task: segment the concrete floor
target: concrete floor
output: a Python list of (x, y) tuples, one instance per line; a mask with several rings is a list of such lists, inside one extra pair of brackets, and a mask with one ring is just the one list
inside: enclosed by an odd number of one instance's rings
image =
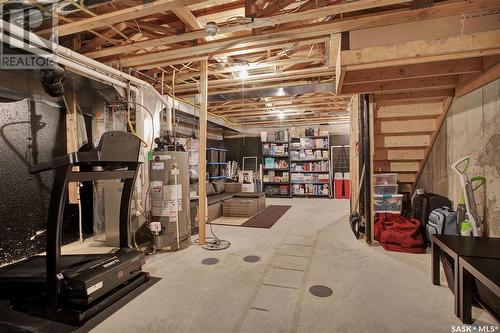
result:
[[(443, 283), (441, 287), (432, 286), (430, 279), (430, 254), (417, 255), (387, 252), (380, 247), (369, 247), (362, 241), (355, 241), (347, 222), (348, 200), (304, 199), (269, 199), (268, 204), (291, 204), (291, 208), (272, 229), (260, 229), (226, 226), (212, 226), (216, 235), (231, 242), (231, 247), (223, 251), (207, 251), (195, 245), (183, 251), (150, 257), (144, 269), (161, 280), (96, 327), (92, 332), (100, 333), (127, 332), (378, 332), (452, 332), (452, 325), (461, 325), (453, 314), (452, 297), (442, 274)], [(309, 287), (318, 284), (333, 288), (333, 296), (324, 298), (312, 296), (309, 292)], [(261, 262), (247, 263), (242, 259), (249, 255), (261, 256)], [(202, 259), (216, 257), (220, 262), (210, 266), (201, 264)], [(493, 323), (492, 319), (483, 313), (475, 313), (480, 319), (479, 323)]]

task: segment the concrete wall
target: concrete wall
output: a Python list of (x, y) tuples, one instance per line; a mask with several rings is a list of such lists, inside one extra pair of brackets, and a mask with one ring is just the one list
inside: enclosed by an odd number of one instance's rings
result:
[(500, 237), (500, 80), (497, 80), (460, 98), (455, 98), (452, 104), (444, 124), (438, 136), (428, 161), (423, 171), (418, 187), (428, 191), (444, 195), (450, 198), (456, 207), (462, 191), (458, 176), (450, 168), (451, 163), (464, 156), (470, 155), (472, 164), (468, 171), (469, 176), (482, 175), (487, 178), (486, 187), (477, 192), (478, 207), (484, 218), (490, 236)]

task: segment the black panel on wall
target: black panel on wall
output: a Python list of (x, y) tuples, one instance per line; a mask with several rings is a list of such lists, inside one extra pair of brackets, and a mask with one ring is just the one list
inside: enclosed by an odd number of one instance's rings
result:
[(238, 161), (240, 168), (243, 161), (243, 157), (257, 156), (259, 158), (257, 159), (259, 166), (262, 162), (262, 147), (260, 137), (249, 137), (245, 138), (230, 138), (224, 139), (224, 148), (228, 149), (227, 158), (228, 161)]
[(330, 145), (333, 146), (349, 145), (350, 143), (350, 136), (348, 135), (330, 135)]
[[(38, 102), (34, 102), (26, 99), (10, 103), (0, 103), (0, 176), (2, 183), (0, 191), (0, 264), (16, 260), (45, 250), (45, 235), (36, 233), (45, 230), (47, 212), (52, 182), (52, 173), (48, 172), (37, 175), (29, 175), (28, 166), (38, 163), (48, 161), (54, 157), (65, 154), (66, 149), (64, 113), (60, 109)], [(73, 207), (66, 210), (66, 219), (63, 231), (63, 241), (67, 242), (76, 238), (77, 232), (77, 212)]]

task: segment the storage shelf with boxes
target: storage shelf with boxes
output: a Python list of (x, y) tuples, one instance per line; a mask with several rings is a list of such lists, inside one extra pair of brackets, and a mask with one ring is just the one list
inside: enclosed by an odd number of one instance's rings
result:
[(207, 162), (207, 167), (208, 177), (210, 180), (223, 179), (227, 178), (226, 171), (227, 167), (226, 156), (227, 150), (220, 148), (207, 148), (207, 156), (206, 154)]

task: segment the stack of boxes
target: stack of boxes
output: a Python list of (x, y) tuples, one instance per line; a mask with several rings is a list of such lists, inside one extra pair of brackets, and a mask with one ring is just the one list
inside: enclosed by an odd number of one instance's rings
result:
[(402, 203), (403, 195), (398, 193), (397, 174), (374, 174), (374, 208), (376, 213), (386, 212), (389, 213), (400, 214), (402, 209)]

